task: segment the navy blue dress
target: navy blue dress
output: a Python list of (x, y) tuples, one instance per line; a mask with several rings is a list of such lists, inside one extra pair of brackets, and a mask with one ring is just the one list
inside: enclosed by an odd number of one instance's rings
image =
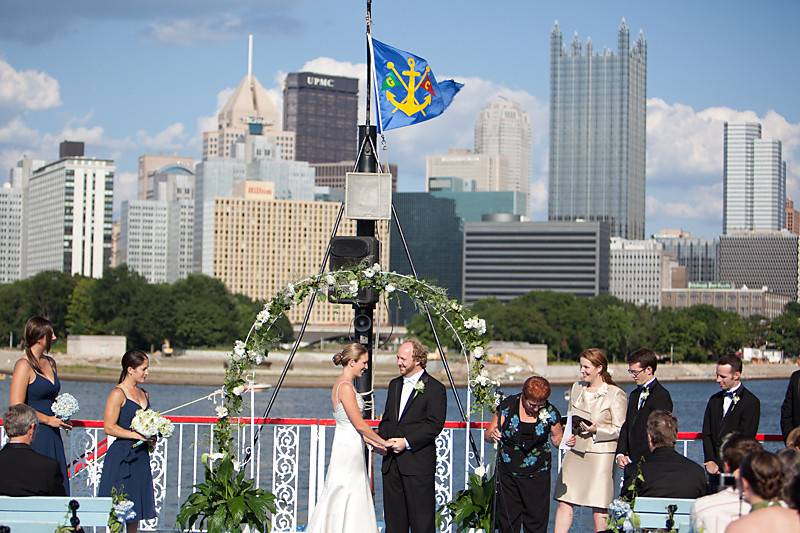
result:
[[(105, 455), (98, 496), (111, 496), (111, 488), (116, 488), (118, 492), (123, 492), (127, 494), (127, 499), (133, 502), (137, 521), (155, 518), (157, 514), (155, 509), (154, 492), (148, 445), (144, 443), (133, 449), (136, 440), (117, 438), (111, 445)], [(141, 406), (128, 397), (120, 410), (117, 424), (122, 428), (129, 429), (136, 412)]]
[[(69, 480), (67, 474), (66, 459), (60, 429), (39, 423), (37, 426), (31, 446), (33, 450), (41, 454), (55, 459), (58, 463), (63, 477), (66, 495), (70, 494)], [(60, 391), (60, 382), (54, 368), (54, 382), (50, 382), (47, 378), (37, 373), (33, 382), (28, 384), (25, 403), (37, 411), (49, 416), (53, 416), (52, 405)]]

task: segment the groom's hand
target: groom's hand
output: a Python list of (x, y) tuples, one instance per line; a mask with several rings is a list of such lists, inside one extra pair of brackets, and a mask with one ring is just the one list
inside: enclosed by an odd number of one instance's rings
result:
[(396, 453), (400, 453), (406, 449), (406, 443), (404, 438), (399, 437), (397, 438), (392, 438), (388, 440), (390, 446)]

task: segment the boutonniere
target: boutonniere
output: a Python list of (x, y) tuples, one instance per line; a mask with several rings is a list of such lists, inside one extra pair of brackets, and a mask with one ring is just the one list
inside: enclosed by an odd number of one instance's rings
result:
[(650, 391), (649, 388), (645, 388), (641, 393), (640, 396), (640, 400), (643, 404), (649, 396), (650, 395)]
[(734, 395), (732, 399), (733, 403), (733, 407), (734, 406), (740, 401), (740, 397), (738, 395)]
[(425, 384), (422, 380), (418, 380), (414, 386), (414, 390), (416, 394), (424, 394), (425, 390)]

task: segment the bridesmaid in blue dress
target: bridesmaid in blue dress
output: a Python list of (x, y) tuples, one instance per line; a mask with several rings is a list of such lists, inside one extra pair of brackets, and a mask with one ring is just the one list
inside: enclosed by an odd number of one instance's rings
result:
[(112, 488), (127, 495), (127, 499), (133, 502), (133, 509), (136, 513), (135, 520), (126, 524), (127, 533), (137, 532), (139, 520), (151, 519), (156, 517), (153, 482), (151, 469), (148, 443), (144, 443), (134, 448), (135, 443), (146, 438), (131, 429), (131, 423), (137, 410), (149, 408), (149, 395), (139, 386), (148, 378), (149, 358), (143, 351), (131, 350), (122, 355), (122, 370), (118, 385), (109, 393), (104, 412), (104, 430), (107, 435), (116, 438), (105, 455), (100, 483), (98, 491), (98, 496), (111, 496)]
[(31, 446), (33, 450), (56, 460), (59, 464), (63, 478), (66, 496), (70, 494), (70, 490), (64, 448), (60, 429), (70, 430), (72, 426), (56, 417), (52, 410), (52, 404), (60, 391), (60, 387), (55, 360), (49, 354), (51, 346), (56, 339), (53, 327), (49, 320), (38, 315), (27, 320), (24, 333), (25, 356), (16, 362), (13, 373), (10, 390), (9, 405), (26, 404), (35, 409), (39, 423)]

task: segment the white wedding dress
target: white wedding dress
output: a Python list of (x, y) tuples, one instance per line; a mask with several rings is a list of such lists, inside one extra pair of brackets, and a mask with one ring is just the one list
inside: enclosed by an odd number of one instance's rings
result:
[[(306, 531), (311, 533), (378, 533), (374, 505), (364, 458), (364, 445), (361, 436), (350, 421), (338, 397), (337, 389), (337, 403), (333, 413), (336, 423), (331, 455), (324, 488), (311, 517)], [(360, 395), (356, 394), (357, 401), (360, 409), (364, 408), (364, 402)]]

